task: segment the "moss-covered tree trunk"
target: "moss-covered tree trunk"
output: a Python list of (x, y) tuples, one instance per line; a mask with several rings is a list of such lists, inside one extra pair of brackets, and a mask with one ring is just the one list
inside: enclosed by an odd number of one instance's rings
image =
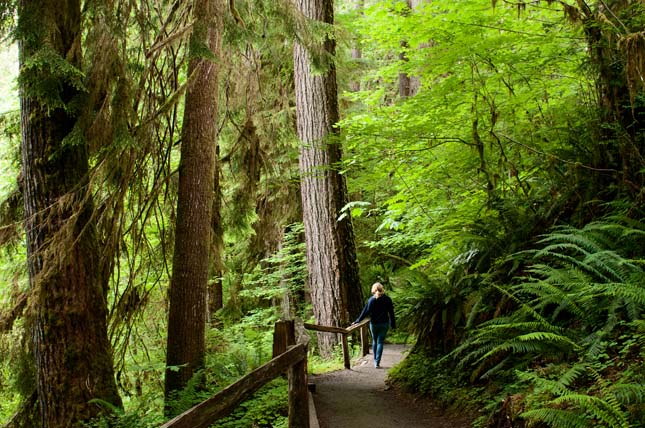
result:
[(107, 293), (108, 275), (94, 221), (92, 195), (88, 177), (89, 167), (87, 146), (75, 130), (77, 110), (81, 104), (81, 13), (79, 0), (21, 0), (19, 4), (20, 84), (22, 143), (22, 189), (24, 200), (26, 238), (33, 313), (30, 323), (33, 339), (37, 400), (40, 411), (40, 422), (43, 428), (80, 426), (80, 422), (98, 415), (102, 408), (89, 400), (102, 399), (117, 406), (121, 405), (114, 378), (112, 356), (107, 334)]
[[(310, 286), (314, 313), (317, 323), (335, 326), (346, 325), (352, 316), (356, 316), (360, 311), (362, 296), (358, 273), (352, 224), (349, 216), (339, 221), (340, 211), (348, 201), (345, 179), (338, 169), (343, 156), (336, 124), (339, 118), (335, 65), (330, 63), (325, 73), (314, 73), (310, 56), (305, 48), (297, 42), (294, 49), (294, 62), (297, 120), (297, 130), (301, 143), (300, 155), (301, 191)], [(333, 0), (298, 0), (297, 4), (305, 17), (333, 25)], [(319, 334), (318, 341), (321, 354), (328, 357), (338, 339), (331, 334)], [(324, 52), (333, 57), (336, 45), (331, 37), (320, 43)]]
[[(577, 8), (571, 6), (564, 9), (571, 21), (578, 21), (582, 24), (589, 46), (590, 63), (595, 67), (597, 97), (603, 123), (600, 128), (600, 139), (603, 143), (596, 146), (593, 162), (599, 168), (616, 169), (620, 188), (643, 200), (642, 188), (645, 184), (645, 175), (643, 171), (645, 151), (645, 124), (644, 77), (645, 57), (643, 53), (645, 43), (642, 35), (645, 30), (642, 17), (645, 12), (645, 7), (642, 2), (622, 0), (608, 0), (610, 1), (577, 2)], [(609, 187), (609, 183), (605, 180), (599, 185)]]
[(209, 250), (211, 246), (212, 214), (216, 157), (218, 76), (219, 67), (215, 59), (219, 54), (223, 6), (220, 0), (195, 0), (193, 7), (195, 21), (190, 41), (189, 84), (186, 95), (183, 124), (177, 209), (177, 217), (170, 297), (167, 349), (167, 367), (165, 380), (166, 412), (171, 413), (168, 400), (174, 393), (185, 388), (192, 376), (203, 366), (205, 349), (205, 330), (207, 315), (207, 290), (209, 275)]

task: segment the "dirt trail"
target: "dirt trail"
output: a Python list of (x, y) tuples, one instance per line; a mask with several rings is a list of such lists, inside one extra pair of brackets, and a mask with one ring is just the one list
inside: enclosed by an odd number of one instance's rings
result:
[(350, 370), (337, 371), (313, 377), (316, 389), (313, 395), (316, 411), (321, 428), (467, 428), (471, 426), (469, 418), (442, 415), (426, 401), (415, 401), (414, 397), (386, 384), (387, 371), (401, 361), (408, 348), (403, 345), (385, 344), (380, 368), (374, 368), (371, 354), (365, 357)]

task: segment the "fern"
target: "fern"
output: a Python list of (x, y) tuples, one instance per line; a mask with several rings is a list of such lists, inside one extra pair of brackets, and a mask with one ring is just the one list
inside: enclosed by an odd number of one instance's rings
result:
[[(637, 362), (633, 369), (625, 370), (631, 362), (618, 360), (618, 353), (643, 356), (645, 324), (642, 319), (645, 306), (645, 277), (642, 261), (617, 249), (627, 247), (639, 252), (645, 233), (617, 223), (598, 222), (581, 229), (560, 226), (541, 240), (543, 248), (532, 252), (534, 264), (524, 269), (514, 285), (496, 285), (492, 287), (513, 304), (512, 310), (502, 316), (479, 324), (450, 355), (456, 359), (458, 368), (471, 370), (471, 379), (490, 379), (502, 373), (511, 373), (528, 389), (524, 399), (525, 411), (521, 414), (529, 426), (630, 428), (644, 419), (642, 408), (645, 387), (639, 383), (644, 373)], [(517, 257), (524, 257), (530, 252), (523, 252)]]
[(565, 428), (587, 428), (591, 427), (589, 418), (584, 415), (573, 413), (566, 410), (551, 408), (540, 408), (538, 409), (530, 410), (522, 413), (521, 416), (529, 421), (528, 427), (533, 426), (533, 423), (538, 422), (543, 422), (552, 427)]
[[(556, 396), (535, 408), (525, 411), (521, 416), (533, 423), (540, 421), (557, 428), (573, 426), (588, 427), (630, 428), (629, 415), (622, 407), (625, 403), (618, 399), (615, 386), (611, 386), (596, 370), (590, 367), (577, 364), (567, 371), (558, 379), (554, 380), (542, 378), (534, 373), (528, 373), (518, 372), (518, 377), (533, 384), (533, 396), (540, 396), (545, 394)], [(586, 374), (595, 381), (590, 389), (594, 393), (584, 392), (576, 392), (571, 389), (575, 382)], [(620, 384), (621, 391), (630, 390), (635, 394), (630, 397), (638, 400), (645, 388), (640, 385), (626, 384)]]
[(633, 404), (642, 405), (645, 401), (645, 385), (641, 383), (619, 383), (619, 384), (612, 386), (612, 392), (620, 403), (624, 405), (628, 405)]

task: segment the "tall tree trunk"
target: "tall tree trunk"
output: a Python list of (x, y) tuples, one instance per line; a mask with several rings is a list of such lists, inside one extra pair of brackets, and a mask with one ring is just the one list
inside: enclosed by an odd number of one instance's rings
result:
[[(357, 62), (362, 58), (362, 52), (358, 41), (354, 41), (351, 51), (351, 59)], [(363, 15), (364, 7), (365, 0), (354, 0), (354, 8), (357, 14)], [(355, 80), (350, 83), (350, 89), (352, 92), (356, 92), (360, 91), (361, 87), (360, 77), (358, 80)]]
[[(79, 0), (21, 0), (19, 6), (19, 33), (21, 72), (22, 182), (30, 285), (33, 291), (35, 316), (31, 324), (35, 359), (36, 387), (41, 427), (46, 428), (80, 426), (80, 422), (98, 415), (102, 408), (89, 400), (102, 399), (116, 406), (121, 405), (114, 378), (112, 355), (107, 334), (107, 303), (108, 273), (102, 255), (93, 215), (93, 203), (88, 177), (89, 168), (87, 147), (80, 137), (71, 135), (76, 123), (73, 106), (81, 101), (81, 94), (74, 82), (81, 74), (81, 13)], [(52, 62), (43, 65), (43, 60)]]
[[(412, 95), (412, 77), (407, 74), (407, 72), (401, 71), (399, 73), (399, 96), (402, 98), (406, 98)], [(404, 40), (400, 42), (400, 46), (403, 51), (399, 53), (399, 58), (403, 63), (408, 62), (408, 58), (406, 52), (409, 47), (408, 42)]]
[(219, 146), (217, 146), (216, 151), (213, 188), (213, 198), (211, 220), (211, 235), (210, 260), (209, 286), (208, 291), (209, 322), (215, 324), (215, 313), (219, 310), (223, 308), (223, 293), (222, 278), (224, 269), (223, 262), (223, 250), (224, 248), (222, 219), (221, 212), (222, 199), (220, 181)]
[[(294, 49), (294, 65), (296, 92), (297, 130), (302, 143), (300, 153), (301, 191), (307, 251), (307, 260), (314, 315), (318, 323), (336, 326), (348, 323), (350, 316), (359, 313), (362, 302), (362, 293), (359, 280), (352, 225), (349, 216), (338, 222), (340, 210), (348, 201), (345, 179), (338, 170), (342, 155), (338, 132), (335, 126), (339, 118), (335, 67), (332, 62), (325, 73), (312, 73), (310, 54), (301, 44), (296, 43)], [(333, 0), (298, 0), (298, 5), (304, 16), (333, 25)], [(329, 356), (338, 338), (328, 334), (319, 334), (318, 341), (322, 356)], [(331, 56), (335, 54), (335, 42), (329, 37), (324, 43), (323, 50)]]
[(167, 350), (167, 365), (165, 381), (165, 396), (168, 404), (174, 393), (184, 389), (191, 377), (203, 366), (205, 349), (205, 331), (207, 312), (207, 287), (209, 275), (209, 250), (211, 243), (211, 218), (213, 205), (214, 177), (216, 161), (218, 75), (219, 67), (213, 59), (204, 55), (206, 48), (216, 58), (220, 52), (220, 37), (223, 8), (220, 4), (221, 0), (195, 0), (194, 5), (195, 22), (190, 42), (191, 56), (188, 71), (190, 81), (186, 96), (182, 133), (181, 157), (180, 161), (176, 232), (170, 295)]
[[(412, 76), (405, 72), (399, 72), (399, 96), (402, 98), (413, 96), (418, 92), (420, 85), (420, 81), (418, 77)], [(424, 0), (405, 0), (409, 9), (405, 15), (415, 13), (415, 10)], [(402, 51), (399, 55), (399, 59), (403, 62), (407, 62), (408, 58), (406, 52), (410, 46), (408, 42), (404, 40), (400, 44)]]

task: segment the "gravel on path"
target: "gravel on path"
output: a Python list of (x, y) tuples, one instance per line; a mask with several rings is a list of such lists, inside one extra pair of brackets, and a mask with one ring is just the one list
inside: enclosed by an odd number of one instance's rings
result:
[(400, 362), (410, 348), (405, 345), (385, 344), (380, 368), (375, 368), (371, 354), (363, 358), (352, 369), (332, 372), (315, 376), (309, 380), (316, 385), (313, 397), (320, 428), (467, 428), (471, 426), (471, 420), (468, 416), (442, 414), (425, 400), (416, 400), (414, 396), (389, 386), (386, 382), (388, 370)]

